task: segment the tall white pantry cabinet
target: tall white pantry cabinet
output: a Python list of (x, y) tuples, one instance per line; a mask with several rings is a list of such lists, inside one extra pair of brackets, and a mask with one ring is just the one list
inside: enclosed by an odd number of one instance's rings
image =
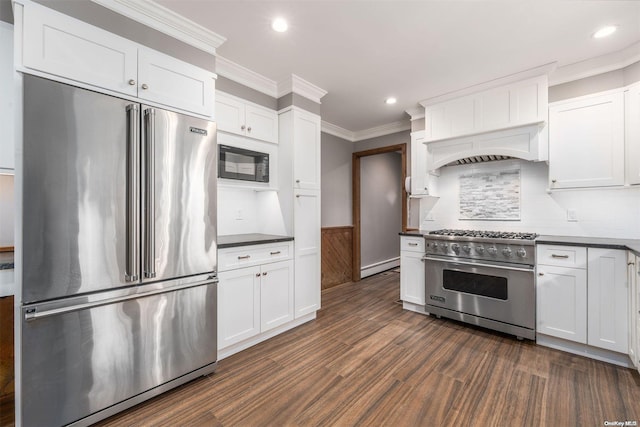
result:
[(280, 168), (279, 179), (281, 202), (288, 230), (294, 235), (295, 285), (295, 319), (314, 312), (320, 308), (321, 287), (320, 252), (321, 233), (320, 210), (320, 153), (321, 121), (320, 116), (292, 105), (279, 113), (280, 151)]

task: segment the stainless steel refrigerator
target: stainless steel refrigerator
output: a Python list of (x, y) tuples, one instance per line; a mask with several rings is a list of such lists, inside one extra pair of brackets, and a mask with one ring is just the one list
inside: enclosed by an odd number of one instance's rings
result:
[(216, 128), (214, 123), (28, 75), (24, 76), (22, 273), (21, 372), (21, 415), (24, 426), (53, 426), (71, 423), (88, 424), (215, 369), (217, 353)]

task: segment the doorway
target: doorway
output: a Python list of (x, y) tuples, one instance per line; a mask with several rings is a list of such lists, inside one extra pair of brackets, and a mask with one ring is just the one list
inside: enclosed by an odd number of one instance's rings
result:
[[(400, 189), (399, 193), (400, 197), (399, 203), (401, 206), (401, 230), (406, 232), (407, 226), (407, 207), (406, 203), (407, 195), (404, 186), (406, 175), (406, 143), (352, 153), (352, 185), (353, 203), (352, 207), (354, 232), (353, 230), (353, 262), (352, 281), (358, 281), (361, 279), (362, 257), (362, 192), (362, 167), (363, 159), (382, 154), (393, 153), (398, 153), (400, 157), (400, 179), (397, 183)], [(399, 237), (394, 230), (395, 239), (399, 242)], [(379, 197), (386, 197), (383, 194)]]

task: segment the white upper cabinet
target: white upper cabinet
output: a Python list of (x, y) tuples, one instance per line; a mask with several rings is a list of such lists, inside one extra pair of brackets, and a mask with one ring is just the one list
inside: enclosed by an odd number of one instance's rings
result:
[(22, 66), (26, 72), (32, 70), (50, 75), (54, 79), (59, 78), (97, 87), (110, 91), (140, 98), (147, 101), (206, 116), (212, 118), (215, 81), (215, 74), (148, 48), (81, 21), (34, 3), (26, 3), (22, 14), (17, 14), (17, 25), (22, 24)]
[(425, 107), (425, 142), (434, 141), (465, 136), (544, 122), (547, 118), (547, 95), (548, 85), (546, 76), (540, 76), (535, 78), (529, 79), (445, 101), (431, 104), (427, 102), (422, 103)]
[(294, 188), (298, 189), (311, 189), (320, 190), (320, 180), (321, 174), (320, 165), (321, 147), (320, 143), (321, 133), (321, 121), (320, 116), (300, 110), (293, 110), (294, 156), (293, 162), (294, 180)]
[(554, 103), (549, 108), (549, 176), (551, 189), (624, 185), (624, 99), (623, 90), (620, 89)]
[(219, 130), (249, 137), (273, 143), (278, 143), (278, 116), (276, 111), (260, 106), (230, 95), (220, 92), (216, 92), (216, 119)]
[(13, 52), (13, 26), (0, 21), (0, 128), (2, 133), (0, 137), (0, 170), (11, 170), (15, 169), (14, 111), (15, 106), (13, 93), (14, 89)]
[(626, 169), (627, 183), (632, 184), (640, 184), (640, 82), (629, 86), (625, 92), (625, 124), (626, 162)]

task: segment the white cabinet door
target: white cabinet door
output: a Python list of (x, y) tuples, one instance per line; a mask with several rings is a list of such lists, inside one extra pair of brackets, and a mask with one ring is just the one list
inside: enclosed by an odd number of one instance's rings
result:
[(294, 204), (295, 270), (295, 318), (317, 311), (320, 307), (321, 288), (320, 251), (320, 196), (319, 191), (307, 190), (295, 190)]
[(260, 286), (261, 302), (261, 331), (264, 332), (294, 319), (294, 275), (293, 262), (289, 260), (280, 262), (263, 265), (261, 271), (261, 282)]
[(247, 104), (245, 107), (245, 113), (246, 135), (251, 137), (269, 142), (276, 143), (278, 142), (278, 117), (276, 111), (261, 107)]
[(259, 266), (221, 272), (219, 273), (218, 296), (218, 348), (221, 349), (256, 335), (260, 333), (261, 322), (260, 315), (260, 285), (261, 271)]
[(621, 250), (593, 248), (588, 248), (588, 338), (587, 342), (589, 345), (623, 353), (628, 353), (628, 292), (626, 268), (626, 256), (625, 251)]
[(630, 250), (627, 254), (627, 278), (629, 290), (628, 297), (628, 307), (629, 319), (628, 328), (629, 334), (628, 353), (633, 364), (636, 368), (640, 368), (638, 348), (638, 338), (639, 340), (637, 324), (640, 316), (638, 312), (639, 308), (638, 303), (638, 278), (636, 270), (636, 257)]
[(549, 168), (550, 188), (570, 188), (624, 185), (624, 96), (622, 90), (555, 103), (549, 107)]
[(228, 96), (220, 92), (216, 92), (215, 109), (215, 119), (217, 123), (218, 130), (237, 134), (244, 135), (245, 127), (245, 103), (236, 98)]
[(294, 188), (309, 189), (315, 189), (320, 190), (320, 153), (321, 123), (320, 116), (298, 110), (293, 111), (293, 123), (294, 159), (293, 163), (294, 177)]
[(626, 157), (626, 168), (627, 182), (630, 184), (640, 184), (640, 83), (629, 86), (627, 91), (625, 91), (625, 135)]
[(36, 4), (30, 4), (24, 10), (24, 26), (22, 30), (23, 42), (23, 65), (29, 68), (133, 96), (137, 95), (137, 46), (125, 39), (81, 21)]
[(422, 195), (429, 194), (433, 195), (428, 187), (427, 170), (427, 148), (425, 143), (424, 145), (424, 131), (420, 131), (411, 133), (411, 193), (414, 195)]
[(542, 265), (538, 265), (537, 288), (537, 333), (553, 336), (581, 343), (587, 343), (587, 275), (585, 269), (580, 269)]
[(188, 111), (212, 117), (214, 104), (214, 75), (210, 72), (156, 51), (141, 48), (139, 52), (138, 71), (138, 94), (139, 98)]
[(11, 170), (15, 169), (15, 151), (14, 110), (15, 106), (14, 99), (13, 36), (13, 26), (4, 22), (0, 22), (0, 131), (2, 134), (0, 137), (0, 169)]
[(400, 263), (401, 267), (400, 272), (400, 286), (401, 300), (420, 305), (425, 305), (425, 273), (424, 262), (421, 258), (425, 255), (419, 252), (401, 251)]

